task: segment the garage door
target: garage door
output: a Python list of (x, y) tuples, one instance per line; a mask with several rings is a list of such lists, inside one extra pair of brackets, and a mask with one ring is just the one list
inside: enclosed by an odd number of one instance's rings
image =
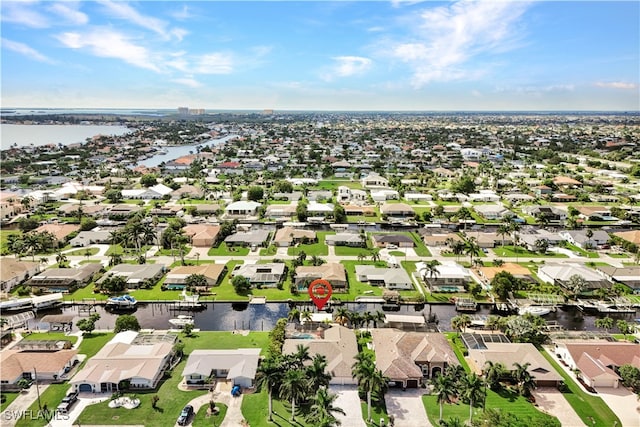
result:
[(418, 380), (408, 380), (407, 383), (407, 387), (410, 388), (417, 388), (418, 386)]
[(91, 384), (81, 384), (79, 387), (79, 392), (92, 392), (93, 389), (92, 388)]

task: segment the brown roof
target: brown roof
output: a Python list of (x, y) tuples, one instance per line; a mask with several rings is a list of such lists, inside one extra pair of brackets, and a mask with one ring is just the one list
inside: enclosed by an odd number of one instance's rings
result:
[(201, 274), (217, 283), (226, 266), (223, 264), (218, 264), (208, 263), (195, 266), (179, 266), (172, 268), (168, 274), (167, 281), (169, 278), (169, 276), (184, 275), (186, 279), (186, 277), (193, 274)]
[(553, 183), (556, 185), (582, 185), (582, 183), (581, 182), (569, 177), (563, 176), (558, 176), (553, 179)]
[(62, 350), (51, 352), (26, 351), (6, 350), (0, 353), (0, 364), (2, 368), (0, 371), (0, 380), (13, 381), (24, 372), (33, 372), (35, 366), (40, 373), (57, 374), (77, 355), (77, 350), (73, 350)]
[(275, 235), (274, 241), (279, 242), (292, 242), (292, 239), (300, 239), (306, 237), (310, 239), (316, 239), (316, 234), (314, 231), (291, 227), (284, 227), (278, 230)]
[(330, 281), (337, 281), (346, 282), (346, 272), (344, 266), (339, 263), (333, 263), (329, 262), (318, 266), (300, 266), (296, 268), (296, 276), (301, 277), (305, 276), (310, 277), (318, 277)]
[(50, 232), (55, 236), (57, 240), (62, 240), (70, 234), (76, 231), (80, 231), (80, 225), (72, 224), (45, 224), (33, 230), (36, 232)]
[(589, 355), (594, 359), (598, 360), (605, 366), (621, 366), (626, 364), (630, 364), (640, 369), (640, 345), (631, 343), (613, 342), (599, 342), (597, 343), (587, 343), (575, 344), (567, 343), (566, 347), (574, 361), (578, 362), (585, 353)]
[(480, 270), (483, 276), (488, 280), (492, 280), (494, 276), (500, 272), (505, 271), (510, 273), (514, 276), (531, 276), (531, 273), (529, 269), (525, 267), (518, 264), (512, 263), (506, 263), (499, 267), (481, 267)]
[(376, 358), (376, 366), (388, 377), (393, 380), (422, 379), (422, 369), (415, 363), (445, 363), (455, 365), (459, 363), (456, 356), (444, 335), (439, 333), (405, 332), (390, 328), (380, 328), (371, 330)]
[(11, 280), (15, 278), (24, 278), (25, 274), (30, 272), (32, 274), (38, 271), (40, 264), (37, 262), (20, 261), (14, 258), (2, 257), (4, 258), (0, 258), (0, 281), (3, 282)]
[(615, 235), (629, 242), (633, 243), (637, 245), (640, 245), (640, 230), (633, 230), (629, 231), (612, 233)]

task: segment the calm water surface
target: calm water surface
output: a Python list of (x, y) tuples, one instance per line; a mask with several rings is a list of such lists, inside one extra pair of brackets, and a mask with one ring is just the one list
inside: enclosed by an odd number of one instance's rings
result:
[(15, 143), (18, 147), (31, 146), (40, 146), (50, 144), (62, 144), (64, 145), (85, 142), (87, 138), (91, 138), (97, 135), (122, 135), (130, 132), (130, 129), (123, 126), (95, 125), (34, 125), (0, 124), (0, 131), (1, 135), (0, 142), (0, 149), (8, 149)]

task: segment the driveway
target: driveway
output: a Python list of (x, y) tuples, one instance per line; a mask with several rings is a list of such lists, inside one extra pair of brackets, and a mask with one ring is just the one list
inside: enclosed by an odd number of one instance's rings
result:
[(422, 400), (422, 395), (425, 394), (425, 390), (420, 388), (416, 389), (409, 389), (403, 390), (392, 387), (385, 396), (385, 400), (388, 414), (395, 416), (395, 427), (432, 427), (429, 421)]
[(539, 387), (531, 391), (536, 400), (536, 403), (542, 411), (558, 418), (562, 426), (583, 427), (585, 425), (575, 411), (570, 405), (560, 391), (552, 387)]
[(69, 427), (78, 418), (85, 408), (91, 405), (111, 399), (111, 393), (98, 394), (88, 393), (83, 393), (83, 396), (79, 396), (78, 400), (71, 408), (71, 409), (67, 415), (56, 414), (52, 420), (47, 425), (47, 427)]
[(366, 425), (362, 415), (360, 401), (356, 385), (330, 385), (329, 391), (338, 395), (335, 404), (335, 406), (344, 410), (346, 415), (339, 414), (335, 414), (338, 421), (340, 421), (342, 426), (355, 427), (366, 427)]
[[(24, 412), (37, 400), (38, 393), (35, 383), (26, 391), (22, 391), (19, 395), (3, 412), (1, 417), (2, 421), (0, 424), (4, 427), (15, 426), (19, 418), (29, 417), (30, 415)], [(39, 393), (42, 394), (47, 389), (48, 385), (39, 385)], [(46, 408), (50, 410), (56, 408)], [(36, 417), (36, 413), (31, 416)]]
[(637, 396), (622, 386), (618, 388), (601, 388), (597, 389), (598, 394), (618, 417), (621, 421), (621, 425), (627, 427), (640, 427), (640, 401), (638, 401)]

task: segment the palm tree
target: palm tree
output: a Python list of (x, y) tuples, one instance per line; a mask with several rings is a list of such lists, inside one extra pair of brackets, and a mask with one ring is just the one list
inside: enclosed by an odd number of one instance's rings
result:
[(386, 314), (383, 311), (377, 310), (373, 315), (374, 328), (377, 328), (378, 322), (384, 322), (386, 318)]
[(440, 264), (438, 260), (433, 260), (426, 263), (425, 274), (425, 280), (427, 275), (432, 280), (438, 279), (437, 278), (437, 276), (441, 274), (440, 273), (439, 269), (437, 268)]
[(289, 321), (297, 322), (300, 321), (300, 310), (293, 308), (294, 309), (290, 310), (287, 317)]
[(380, 249), (378, 248), (373, 248), (372, 250), (371, 248), (370, 254), (372, 261), (376, 262), (380, 260)]
[(365, 311), (362, 316), (362, 320), (364, 324), (365, 328), (368, 328), (370, 323), (374, 320), (374, 318), (371, 312), (367, 311)]
[(595, 325), (596, 327), (605, 329), (607, 333), (608, 333), (611, 328), (612, 328), (614, 324), (614, 320), (610, 317), (606, 316), (608, 317), (600, 318), (595, 320)]
[(500, 329), (501, 319), (501, 317), (496, 315), (489, 315), (487, 318), (485, 325), (492, 331)]
[(9, 234), (7, 238), (7, 246), (10, 252), (16, 254), (16, 258), (19, 258), (21, 253), (25, 249), (25, 245), (24, 241), (19, 234)]
[(59, 267), (62, 268), (64, 268), (65, 267), (68, 260), (67, 256), (61, 252), (59, 251), (56, 256), (56, 262), (57, 262)]
[(451, 321), (451, 327), (456, 330), (460, 332), (466, 331), (466, 328), (470, 326), (471, 324), (471, 317), (466, 314), (462, 314), (464, 315), (459, 315), (452, 318)]
[(509, 235), (510, 233), (510, 229), (508, 224), (502, 224), (498, 227), (497, 231), (497, 235), (502, 237), (502, 245), (504, 248), (505, 242), (505, 236)]
[(41, 250), (42, 245), (38, 235), (35, 233), (26, 233), (23, 238), (24, 246), (32, 256), (32, 261), (36, 260), (35, 259), (35, 253)]
[(307, 310), (305, 310), (300, 313), (300, 317), (303, 322), (304, 320), (304, 324), (306, 324), (310, 325), (312, 320), (312, 315), (311, 311)]
[(453, 244), (452, 248), (452, 252), (456, 255), (456, 261), (459, 261), (459, 256), (464, 253), (465, 249), (465, 243), (461, 241), (455, 241)]
[(368, 409), (367, 416), (367, 420), (371, 421), (371, 402), (372, 394), (376, 391), (383, 391), (387, 383), (387, 380), (380, 370), (376, 369), (375, 363), (371, 353), (360, 353), (355, 357), (356, 361), (352, 367), (352, 377), (356, 379), (358, 382), (359, 387), (367, 393), (367, 405)]
[(329, 427), (341, 425), (341, 422), (336, 419), (334, 413), (339, 413), (345, 416), (345, 411), (341, 408), (334, 406), (338, 395), (328, 392), (327, 387), (319, 387), (313, 399), (313, 403), (306, 421), (315, 426)]
[(484, 372), (484, 376), (487, 383), (492, 390), (497, 390), (500, 386), (500, 380), (506, 373), (506, 367), (502, 363), (498, 362), (494, 363), (495, 362), (489, 360), (485, 362)]
[(431, 379), (431, 392), (436, 395), (440, 410), (439, 415), (439, 421), (442, 421), (443, 407), (444, 403), (451, 403), (451, 397), (455, 391), (454, 383), (451, 378), (447, 375), (438, 375)]
[(296, 402), (305, 398), (307, 391), (307, 379), (303, 370), (299, 369), (291, 369), (286, 372), (280, 388), (283, 398), (291, 400), (291, 421), (295, 421)]
[(480, 251), (481, 253), (480, 247), (477, 243), (475, 238), (474, 237), (470, 237), (467, 241), (464, 247), (464, 252), (468, 255), (470, 256), (470, 264), (473, 264), (473, 257), (479, 255)]
[(532, 365), (528, 362), (521, 364), (514, 362), (513, 365), (514, 368), (513, 375), (514, 380), (518, 383), (518, 388), (522, 390), (522, 384), (527, 380), (531, 378), (531, 376), (527, 369)]
[(263, 360), (257, 370), (257, 383), (259, 387), (264, 386), (266, 387), (268, 394), (268, 405), (269, 421), (272, 421), (272, 416), (273, 412), (272, 407), (272, 398), (274, 390), (277, 390), (282, 380), (283, 369), (281, 361), (270, 357)]
[(485, 385), (481, 378), (474, 373), (471, 373), (462, 377), (462, 395), (463, 399), (469, 400), (469, 418), (468, 423), (471, 424), (473, 413), (473, 407), (475, 402), (479, 401), (482, 397), (482, 393), (484, 389)]
[(334, 316), (334, 321), (343, 326), (347, 324), (349, 321), (351, 316), (350, 315), (350, 311), (345, 307), (340, 307), (336, 309)]
[(306, 368), (306, 372), (308, 379), (309, 386), (310, 390), (316, 390), (322, 387), (328, 387), (330, 382), (332, 378), (332, 375), (326, 373), (327, 365), (327, 360), (325, 356), (320, 354), (316, 354), (311, 360), (311, 364)]
[(311, 356), (309, 354), (309, 347), (299, 343), (296, 347), (296, 351), (290, 355), (293, 365), (299, 369), (302, 369), (304, 365), (304, 362), (311, 360)]

